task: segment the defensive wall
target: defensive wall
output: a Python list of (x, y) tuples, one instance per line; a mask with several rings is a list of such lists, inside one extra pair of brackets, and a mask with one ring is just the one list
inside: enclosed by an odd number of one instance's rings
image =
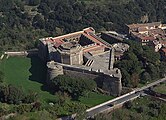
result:
[[(48, 78), (47, 76), (48, 82), (52, 79), (58, 76), (59, 75), (67, 75), (76, 78), (85, 78), (95, 80), (98, 86), (99, 87), (104, 90), (109, 92), (111, 94), (109, 95), (119, 96), (121, 92), (122, 88), (121, 81), (121, 73), (119, 69), (113, 69), (108, 71), (96, 70), (90, 69), (86, 67), (81, 67), (68, 65), (59, 63), (52, 61), (47, 63), (48, 70), (47, 72)], [(113, 73), (115, 74), (112, 74)]]

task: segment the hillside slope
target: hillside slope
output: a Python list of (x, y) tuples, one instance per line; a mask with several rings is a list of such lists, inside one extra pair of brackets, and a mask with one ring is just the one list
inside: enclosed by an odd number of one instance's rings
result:
[(114, 0), (54, 0), (1, 0), (0, 3), (0, 50), (16, 50), (29, 49), (35, 47), (35, 41), (41, 37), (50, 36), (55, 36), (72, 32), (77, 31), (89, 26), (94, 27), (97, 31), (106, 30), (114, 30), (122, 32), (126, 32), (125, 28), (125, 24), (143, 22), (148, 22), (159, 21), (166, 22), (166, 1), (164, 0), (119, 0), (118, 1)]

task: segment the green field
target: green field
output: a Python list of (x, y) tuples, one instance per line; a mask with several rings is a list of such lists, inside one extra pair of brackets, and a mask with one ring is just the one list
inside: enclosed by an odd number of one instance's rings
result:
[(9, 84), (13, 84), (14, 85), (23, 87), (23, 88), (26, 92), (29, 91), (33, 91), (38, 93), (41, 101), (44, 102), (50, 101), (56, 99), (56, 96), (51, 94), (45, 90), (44, 82), (46, 78), (46, 74), (45, 76), (46, 71), (44, 63), (41, 62), (39, 58), (35, 57), (30, 58), (22, 57), (10, 57), (7, 59), (2, 59), (4, 60), (0, 62), (0, 69), (4, 72), (5, 76), (5, 77), (4, 81)]
[(166, 83), (164, 83), (160, 85), (155, 87), (154, 90), (155, 91), (159, 93), (166, 94)]
[(79, 99), (81, 103), (85, 104), (91, 107), (91, 106), (95, 106), (96, 105), (107, 101), (111, 99), (113, 99), (113, 97), (112, 96), (108, 96), (99, 94), (92, 92), (90, 93), (89, 93), (87, 97), (80, 97), (80, 99)]
[[(5, 76), (5, 83), (12, 84), (17, 86), (21, 86), (27, 93), (30, 90), (38, 93), (41, 101), (44, 103), (46, 103), (50, 101), (55, 101), (56, 97), (57, 99), (56, 95), (51, 95), (53, 94), (49, 93), (45, 84), (46, 76), (46, 67), (44, 63), (40, 61), (41, 60), (37, 57), (33, 57), (29, 58), (25, 57), (9, 57), (7, 60), (6, 58), (1, 61), (0, 62), (0, 69), (4, 72)], [(89, 96), (84, 97), (80, 97), (79, 101), (82, 103), (87, 105), (88, 106), (93, 106), (101, 103), (111, 99), (113, 98), (112, 96), (108, 96), (99, 94), (92, 92), (87, 95)]]

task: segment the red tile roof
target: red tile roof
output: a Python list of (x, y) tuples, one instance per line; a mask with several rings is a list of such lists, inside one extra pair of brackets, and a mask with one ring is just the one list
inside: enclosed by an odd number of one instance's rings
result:
[(148, 40), (152, 41), (156, 39), (152, 36), (146, 36), (144, 37), (139, 37), (143, 40)]
[(166, 45), (166, 41), (160, 41), (161, 44)]
[(152, 22), (152, 23), (138, 24), (134, 24), (126, 25), (130, 28), (135, 28), (148, 26), (146, 27), (157, 26), (158, 26), (162, 23), (160, 22)]
[(145, 27), (142, 27), (138, 28), (139, 33), (140, 32), (144, 31), (148, 31), (149, 30)]
[(106, 44), (99, 40), (94, 36), (93, 36), (90, 34), (88, 33), (94, 33), (94, 29), (90, 27), (91, 28), (87, 28), (82, 31), (77, 32), (68, 34), (66, 35), (64, 35), (52, 38), (53, 37), (47, 38), (45, 39), (46, 43), (48, 41), (49, 42), (53, 44), (54, 44), (54, 45), (56, 48), (63, 44), (65, 42), (64, 39), (69, 39), (76, 36), (76, 37), (79, 36), (83, 35), (84, 36), (96, 43), (102, 46), (108, 47)]
[(91, 51), (98, 50), (102, 48), (106, 48), (104, 46), (96, 45), (95, 46), (91, 46), (83, 49), (84, 53)]

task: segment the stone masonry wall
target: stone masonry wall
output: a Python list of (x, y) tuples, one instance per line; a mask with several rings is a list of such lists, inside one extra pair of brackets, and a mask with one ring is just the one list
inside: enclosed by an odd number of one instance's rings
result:
[(64, 74), (67, 75), (68, 75), (75, 78), (85, 78), (95, 80), (95, 83), (96, 81), (98, 87), (102, 88), (102, 89), (107, 91), (111, 94), (109, 95), (119, 96), (121, 92), (121, 87), (120, 83), (122, 81), (118, 79), (120, 78), (114, 77), (113, 77), (103, 74), (99, 73), (99, 74), (86, 73), (78, 71), (68, 70), (64, 69)]
[[(115, 96), (119, 96), (121, 92), (122, 87), (121, 84), (121, 77), (116, 77), (108, 75), (107, 75), (103, 73), (92, 71), (90, 71), (78, 68), (71, 67), (65, 66), (63, 66), (63, 74), (76, 78), (85, 78), (95, 80), (96, 84), (97, 82), (98, 87), (102, 88), (104, 90), (109, 92), (111, 96), (112, 95)], [(48, 76), (52, 75), (56, 75), (55, 78), (57, 75), (57, 71), (49, 68)], [(56, 73), (54, 73), (55, 71)], [(48, 78), (50, 78), (49, 76)]]

